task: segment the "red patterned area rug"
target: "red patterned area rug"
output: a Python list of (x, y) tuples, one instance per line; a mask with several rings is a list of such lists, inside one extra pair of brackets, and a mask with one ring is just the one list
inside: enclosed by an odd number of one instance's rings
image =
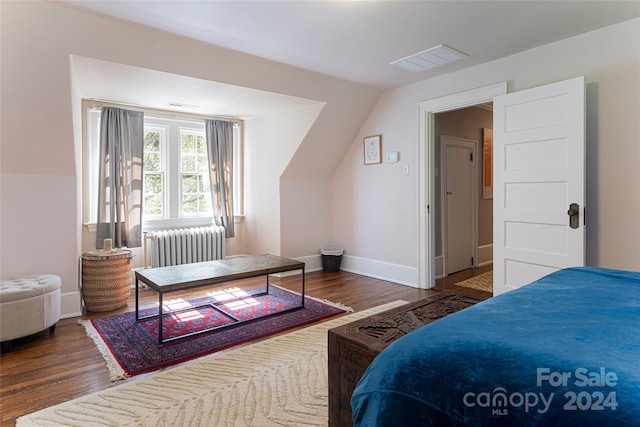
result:
[[(204, 304), (214, 304), (239, 319), (256, 319), (246, 323), (240, 323), (200, 335), (193, 336), (159, 345), (158, 340), (158, 323), (156, 317), (135, 323), (135, 312), (130, 312), (95, 319), (80, 321), (105, 358), (113, 381), (165, 368), (240, 344), (259, 339), (311, 323), (352, 310), (339, 304), (319, 300), (306, 296), (305, 307), (283, 312), (281, 311), (301, 305), (301, 298), (299, 294), (271, 285), (268, 295), (262, 295), (264, 288), (244, 290), (233, 288), (218, 292), (207, 297), (189, 301), (176, 299), (163, 302), (166, 310), (181, 310), (163, 318), (163, 338), (168, 338), (207, 328), (236, 323), (232, 318)], [(158, 313), (156, 308), (140, 310), (141, 317)]]

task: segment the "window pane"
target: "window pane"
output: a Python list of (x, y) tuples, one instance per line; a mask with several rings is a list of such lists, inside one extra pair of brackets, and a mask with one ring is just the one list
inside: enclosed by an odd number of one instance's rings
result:
[(183, 194), (192, 194), (198, 192), (198, 175), (183, 175), (182, 180), (182, 188)]
[(144, 193), (147, 194), (153, 193), (158, 194), (162, 193), (162, 176), (159, 174), (145, 174), (144, 179)]
[(159, 153), (149, 152), (144, 152), (144, 171), (161, 171), (161, 158)]
[(153, 131), (146, 131), (144, 138), (144, 151), (147, 152), (152, 151), (156, 151), (156, 152), (160, 150), (160, 133)]
[(203, 135), (198, 135), (197, 137), (196, 135), (197, 141), (197, 152), (207, 154), (206, 139)]
[(161, 174), (152, 174), (146, 173), (144, 176), (144, 215), (161, 216), (163, 213), (163, 197), (162, 193), (163, 187), (163, 179)]
[(199, 212), (204, 213), (208, 212), (210, 209), (209, 204), (210, 198), (211, 198), (209, 194), (202, 193), (198, 195), (198, 200)]
[(187, 174), (182, 176), (182, 185), (183, 205), (182, 209), (184, 214), (192, 214), (207, 215), (211, 213), (211, 196), (209, 191), (208, 176), (204, 176), (203, 174)]
[(199, 212), (198, 211), (197, 195), (191, 194), (183, 194), (183, 212), (187, 214), (191, 214)]
[(196, 172), (196, 156), (191, 154), (185, 154), (183, 153), (182, 157), (181, 168), (181, 172)]
[(153, 195), (149, 196), (145, 196), (144, 203), (144, 215), (151, 215), (155, 216), (162, 215), (163, 211), (162, 202), (162, 197), (159, 195)]
[(181, 133), (180, 138), (181, 136), (181, 151), (184, 153), (197, 153), (197, 136), (192, 134), (185, 133)]
[(209, 171), (208, 157), (205, 155), (199, 155), (197, 161), (198, 159), (198, 172), (204, 173)]

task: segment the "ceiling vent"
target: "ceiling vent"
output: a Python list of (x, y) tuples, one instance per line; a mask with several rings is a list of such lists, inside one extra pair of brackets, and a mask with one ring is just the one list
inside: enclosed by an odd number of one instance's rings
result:
[(176, 108), (200, 108), (200, 106), (198, 105), (188, 104), (176, 102), (170, 102), (166, 105), (169, 107)]
[(409, 71), (418, 73), (430, 69), (445, 65), (462, 59), (469, 56), (445, 45), (439, 45), (437, 46), (392, 62), (391, 61), (390, 65)]

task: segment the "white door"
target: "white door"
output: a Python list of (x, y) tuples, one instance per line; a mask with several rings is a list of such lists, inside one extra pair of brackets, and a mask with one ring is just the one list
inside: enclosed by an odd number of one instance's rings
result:
[(475, 171), (475, 142), (447, 136), (442, 136), (441, 152), (442, 158), (442, 190), (444, 211), (442, 216), (443, 220), (445, 264), (447, 275), (460, 271), (471, 268), (473, 263), (475, 240), (475, 186), (477, 173)]
[[(584, 77), (569, 80), (499, 96), (494, 101), (494, 295), (520, 287), (561, 268), (584, 265), (585, 259), (584, 237), (585, 177), (585, 118)], [(568, 216), (572, 203), (574, 208), (575, 215)]]

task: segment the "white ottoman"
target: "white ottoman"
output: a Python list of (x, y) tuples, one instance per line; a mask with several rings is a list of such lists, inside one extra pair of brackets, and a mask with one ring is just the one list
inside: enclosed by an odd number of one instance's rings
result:
[(35, 274), (9, 278), (1, 278), (0, 283), (0, 340), (3, 350), (11, 349), (10, 340), (23, 337), (40, 332), (48, 328), (53, 331), (60, 316), (60, 294), (61, 280), (59, 276), (47, 274)]

